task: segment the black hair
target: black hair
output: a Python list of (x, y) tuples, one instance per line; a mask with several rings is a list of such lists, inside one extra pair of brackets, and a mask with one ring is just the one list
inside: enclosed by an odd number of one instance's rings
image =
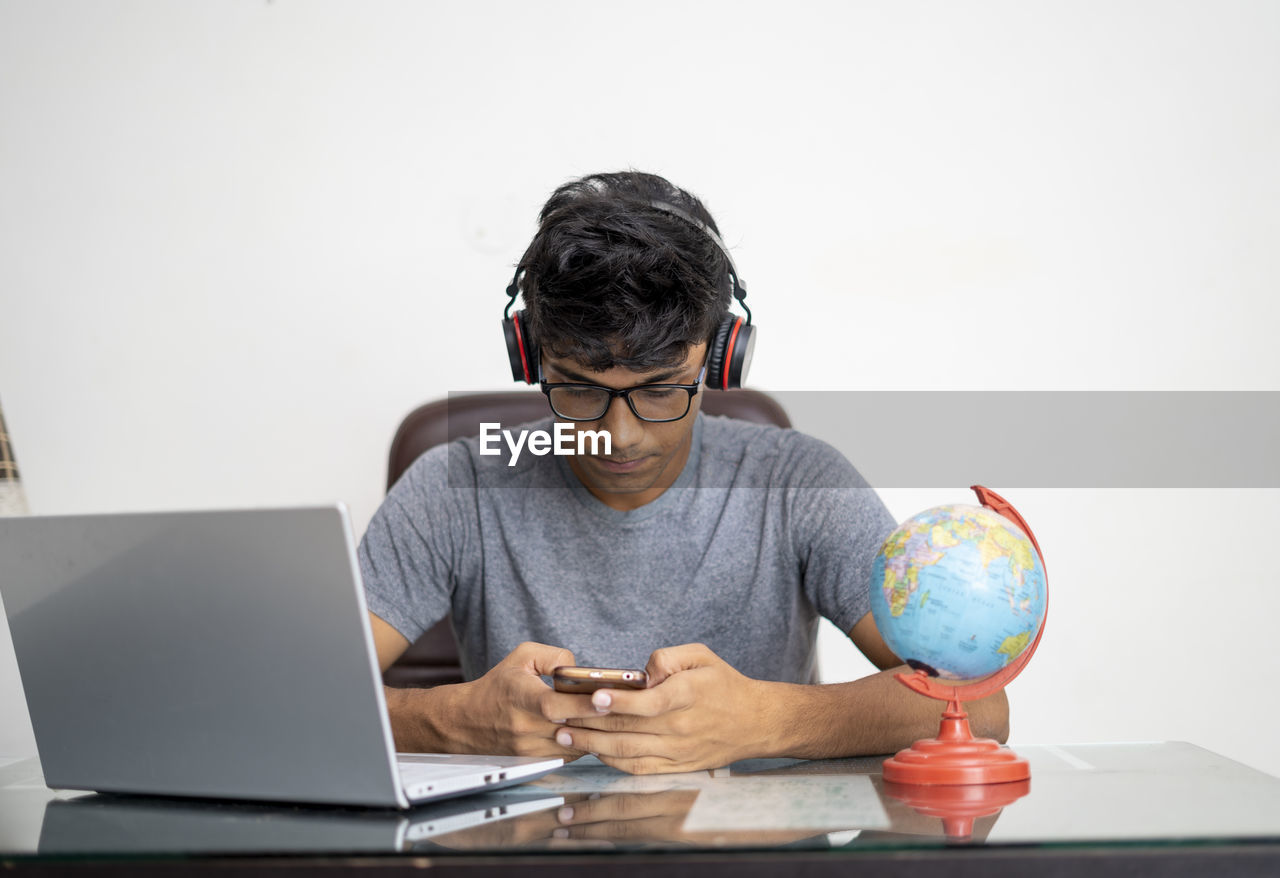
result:
[(653, 203), (667, 204), (694, 217), (719, 234), (713, 218), (696, 197), (654, 174), (628, 171), (588, 175), (558, 187), (540, 211), (538, 230), (519, 264), (529, 327), (543, 349), (554, 356), (568, 358), (596, 372), (619, 366), (636, 371), (647, 371), (680, 363), (692, 345), (711, 340), (730, 306), (729, 260), (716, 242), (700, 228)]

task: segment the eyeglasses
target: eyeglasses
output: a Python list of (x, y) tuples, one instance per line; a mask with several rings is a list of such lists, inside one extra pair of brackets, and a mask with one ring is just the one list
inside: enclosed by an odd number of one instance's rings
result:
[(585, 383), (551, 383), (542, 378), (539, 364), (540, 389), (547, 396), (552, 411), (560, 418), (570, 421), (596, 421), (605, 415), (614, 398), (620, 397), (626, 401), (633, 414), (640, 420), (650, 422), (671, 422), (684, 418), (690, 410), (692, 400), (702, 383), (706, 370), (705, 362), (693, 384), (656, 383), (639, 385), (621, 390)]

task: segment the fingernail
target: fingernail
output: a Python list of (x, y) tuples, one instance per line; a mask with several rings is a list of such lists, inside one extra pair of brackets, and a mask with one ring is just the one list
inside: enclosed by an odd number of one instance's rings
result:
[(599, 710), (605, 710), (611, 706), (612, 699), (611, 694), (604, 690), (597, 690), (592, 697), (592, 704)]
[(555, 739), (557, 743), (564, 747), (572, 747), (572, 735), (566, 730), (561, 730), (556, 733)]
[(564, 719), (555, 719), (551, 721), (553, 722), (553, 723), (558, 725), (562, 725), (567, 721)]
[(557, 839), (565, 839), (569, 838), (569, 830), (564, 827), (553, 829), (552, 836)]
[(558, 810), (557, 817), (561, 823), (568, 823), (573, 819), (574, 813), (574, 808), (566, 806)]

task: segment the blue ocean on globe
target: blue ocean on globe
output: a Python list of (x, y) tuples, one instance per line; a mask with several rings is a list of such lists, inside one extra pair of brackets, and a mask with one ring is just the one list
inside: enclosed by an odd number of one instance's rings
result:
[(873, 564), (871, 598), (873, 617), (888, 646), (903, 660), (945, 680), (957, 682), (973, 681), (995, 673), (1019, 656), (1035, 640), (1046, 614), (1045, 572), (1039, 556), (1028, 537), (1011, 521), (984, 507), (954, 504), (931, 508), (908, 519), (885, 540)]

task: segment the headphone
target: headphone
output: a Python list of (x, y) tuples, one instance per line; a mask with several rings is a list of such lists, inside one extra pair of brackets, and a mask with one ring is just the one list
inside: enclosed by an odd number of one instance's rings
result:
[[(741, 387), (751, 362), (755, 340), (750, 309), (745, 305), (746, 288), (738, 273), (728, 249), (718, 234), (704, 223), (686, 211), (665, 202), (649, 201), (650, 206), (679, 218), (701, 230), (720, 248), (728, 263), (732, 298), (736, 299), (746, 314), (745, 318), (728, 313), (719, 326), (711, 342), (707, 363), (706, 386), (714, 389), (727, 390)], [(530, 331), (524, 309), (510, 314), (519, 293), (519, 282), (522, 270), (518, 267), (506, 291), (509, 301), (504, 309), (503, 330), (514, 382), (537, 384), (540, 346)]]

